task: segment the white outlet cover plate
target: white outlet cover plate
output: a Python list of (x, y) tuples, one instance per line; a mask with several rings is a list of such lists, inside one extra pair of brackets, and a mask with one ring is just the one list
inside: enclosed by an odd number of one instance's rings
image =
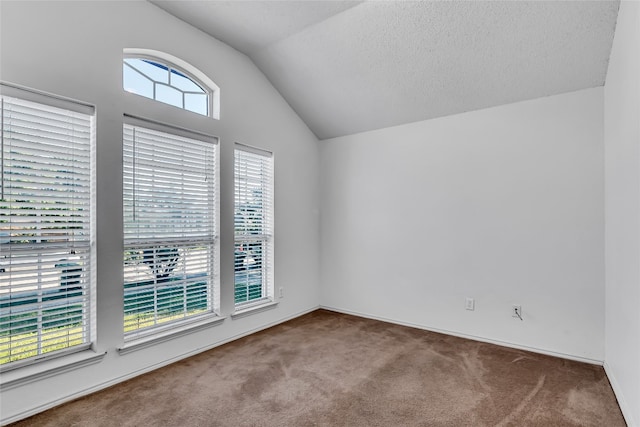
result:
[(473, 298), (466, 298), (465, 303), (465, 309), (473, 311), (475, 307), (475, 302)]

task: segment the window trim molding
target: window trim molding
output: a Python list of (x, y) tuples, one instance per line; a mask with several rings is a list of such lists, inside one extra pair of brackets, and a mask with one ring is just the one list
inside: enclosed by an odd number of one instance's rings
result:
[[(213, 262), (214, 280), (210, 287), (212, 307), (210, 312), (174, 321), (170, 321), (155, 327), (127, 335), (123, 330), (124, 345), (117, 349), (120, 354), (124, 354), (191, 333), (223, 322), (225, 318), (221, 313), (221, 297), (220, 254), (221, 248), (220, 221), (220, 159), (221, 139), (217, 136), (164, 122), (130, 114), (124, 112), (122, 122), (123, 133), (125, 125), (145, 128), (155, 131), (192, 139), (211, 144), (215, 147), (215, 160), (214, 164), (215, 182), (214, 194), (215, 226), (216, 234), (214, 240), (214, 251), (216, 255)], [(123, 234), (123, 246), (126, 246), (126, 239)]]
[(49, 106), (68, 110), (83, 114), (91, 115), (95, 116), (96, 112), (95, 105), (75, 99), (54, 94), (34, 89), (20, 85), (0, 80), (0, 95), (23, 99), (27, 101), (44, 104)]
[(237, 142), (234, 142), (234, 150), (240, 150), (254, 154), (271, 158), (275, 157), (272, 151), (267, 150), (257, 147)]
[(236, 319), (241, 318), (246, 316), (264, 311), (278, 307), (279, 302), (275, 300), (269, 298), (265, 298), (260, 300), (252, 302), (244, 303), (237, 305), (235, 311), (231, 315), (232, 319)]
[(151, 49), (139, 48), (123, 48), (123, 59), (128, 58), (141, 57), (147, 59), (164, 61), (168, 65), (173, 66), (180, 71), (182, 71), (188, 76), (192, 76), (200, 85), (204, 85), (209, 92), (209, 106), (210, 112), (208, 116), (220, 121), (220, 87), (213, 82), (206, 74), (187, 62), (170, 54), (164, 52)]
[(170, 133), (179, 136), (198, 140), (204, 142), (208, 142), (214, 144), (220, 144), (220, 137), (207, 133), (168, 123), (133, 114), (123, 113), (123, 124), (134, 126), (144, 127), (150, 129), (160, 132)]
[(36, 361), (32, 364), (1, 372), (0, 375), (0, 390), (4, 392), (9, 389), (24, 385), (41, 380), (86, 366), (101, 362), (107, 352), (97, 352), (91, 349), (85, 348), (79, 351), (59, 357)]
[[(48, 377), (67, 370), (63, 368), (70, 364), (72, 370), (77, 366), (84, 366), (85, 363), (73, 362), (79, 359), (85, 360), (88, 353), (97, 354), (93, 350), (97, 341), (97, 258), (96, 246), (97, 226), (97, 192), (95, 188), (97, 172), (96, 164), (97, 142), (97, 110), (96, 105), (73, 98), (59, 95), (6, 81), (0, 79), (0, 95), (14, 98), (46, 106), (65, 110), (89, 116), (90, 124), (89, 149), (89, 174), (88, 179), (89, 197), (89, 225), (88, 256), (89, 264), (87, 289), (89, 293), (87, 301), (89, 307), (86, 321), (88, 340), (81, 344), (15, 361), (0, 365), (0, 376), (12, 378), (14, 372), (23, 374), (16, 374), (16, 385)], [(33, 380), (25, 381), (20, 380), (25, 376), (24, 372), (36, 371), (36, 375), (27, 374), (26, 377), (36, 376)], [(13, 384), (14, 379), (0, 381), (0, 390), (5, 390), (5, 382)]]
[(71, 355), (89, 350), (93, 347), (93, 342), (89, 342), (76, 346), (67, 348), (50, 353), (46, 353), (25, 359), (12, 362), (2, 365), (0, 365), (0, 374), (27, 367), (32, 365), (51, 361), (52, 360), (64, 358)]
[[(263, 289), (266, 293), (259, 299), (234, 303), (234, 311), (231, 317), (240, 317), (269, 308), (275, 307), (278, 303), (276, 295), (275, 276), (274, 272), (275, 268), (274, 257), (275, 259), (275, 168), (274, 153), (268, 150), (235, 141), (234, 146), (233, 168), (234, 170), (234, 194), (235, 192), (236, 178), (235, 174), (236, 166), (236, 151), (242, 151), (269, 159), (271, 168), (270, 185), (269, 211), (271, 215), (270, 228), (270, 233), (261, 235), (241, 237), (239, 240), (251, 240), (251, 237), (260, 237), (268, 243), (270, 255), (269, 264), (266, 271), (267, 289), (263, 286)], [(239, 237), (234, 230), (234, 247)], [(235, 294), (235, 272), (234, 270), (234, 296)], [(234, 212), (235, 210), (235, 194), (234, 196)]]
[(139, 350), (186, 335), (206, 329), (210, 327), (222, 324), (227, 317), (221, 316), (214, 313), (205, 315), (178, 323), (169, 323), (162, 329), (158, 328), (145, 335), (140, 335), (126, 339), (123, 345), (117, 349), (118, 353), (122, 355)]

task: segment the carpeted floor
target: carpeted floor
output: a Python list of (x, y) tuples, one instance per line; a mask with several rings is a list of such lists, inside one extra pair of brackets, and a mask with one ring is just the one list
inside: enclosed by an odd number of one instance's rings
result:
[(602, 367), (580, 363), (362, 318), (320, 310), (58, 407), (15, 424), (19, 426), (454, 426), (625, 426), (623, 418)]

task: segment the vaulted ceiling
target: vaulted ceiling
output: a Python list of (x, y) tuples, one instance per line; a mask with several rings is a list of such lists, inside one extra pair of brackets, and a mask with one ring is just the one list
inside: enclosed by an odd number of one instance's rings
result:
[(551, 95), (604, 85), (619, 5), (618, 1), (295, 1), (219, 1), (151, 0), (157, 6), (248, 55), (319, 138), (324, 139)]

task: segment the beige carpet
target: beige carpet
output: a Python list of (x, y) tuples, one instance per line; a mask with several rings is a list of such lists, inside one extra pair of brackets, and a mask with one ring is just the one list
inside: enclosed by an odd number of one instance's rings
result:
[(575, 426), (625, 426), (623, 419), (602, 367), (580, 363), (366, 319), (320, 310), (42, 413), (13, 425), (20, 426)]

